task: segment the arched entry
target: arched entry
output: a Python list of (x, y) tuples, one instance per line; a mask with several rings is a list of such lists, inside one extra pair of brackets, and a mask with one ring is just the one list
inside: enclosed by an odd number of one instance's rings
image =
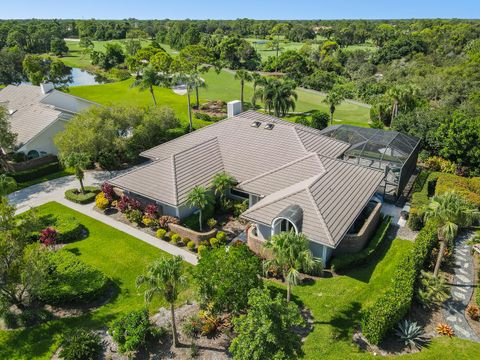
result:
[(271, 227), (272, 231), (272, 236), (281, 232), (293, 231), (297, 234), (301, 232), (301, 229), (303, 217), (303, 211), (301, 207), (297, 205), (290, 205), (279, 213), (272, 221)]

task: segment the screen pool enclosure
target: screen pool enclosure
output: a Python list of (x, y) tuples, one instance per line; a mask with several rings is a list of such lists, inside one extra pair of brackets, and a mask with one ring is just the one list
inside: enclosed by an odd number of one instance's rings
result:
[(380, 190), (387, 199), (396, 199), (401, 195), (415, 169), (419, 150), (420, 150), (420, 139), (413, 136), (408, 135), (395, 131), (389, 131), (378, 129), (357, 127), (350, 125), (332, 125), (321, 131), (325, 135), (351, 144), (350, 148), (347, 149), (343, 155), (343, 160), (353, 163), (383, 170), (386, 175), (386, 179)]

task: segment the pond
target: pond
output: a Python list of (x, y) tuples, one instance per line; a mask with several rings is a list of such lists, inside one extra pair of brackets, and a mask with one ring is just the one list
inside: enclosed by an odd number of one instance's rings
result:
[(94, 85), (103, 84), (111, 81), (102, 76), (88, 71), (83, 69), (77, 68), (70, 68), (71, 81), (66, 84), (69, 86), (75, 86)]

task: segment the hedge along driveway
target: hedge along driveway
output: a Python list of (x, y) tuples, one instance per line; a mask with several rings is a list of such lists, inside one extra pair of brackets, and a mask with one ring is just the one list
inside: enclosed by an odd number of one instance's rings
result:
[[(39, 215), (57, 214), (61, 213), (66, 216), (75, 216), (88, 230), (88, 237), (80, 241), (67, 245), (64, 250), (70, 251), (79, 256), (84, 262), (96, 267), (106, 274), (113, 281), (112, 296), (106, 304), (81, 317), (60, 319), (22, 330), (6, 331), (0, 331), (0, 359), (49, 359), (58, 346), (59, 336), (67, 330), (74, 327), (101, 328), (106, 326), (121, 314), (126, 312), (144, 307), (143, 291), (137, 290), (135, 286), (135, 278), (141, 274), (149, 263), (158, 258), (172, 256), (158, 249), (116, 229), (55, 202), (51, 202), (38, 207)], [(186, 289), (180, 294), (178, 305), (194, 297), (191, 287), (188, 283)], [(167, 306), (165, 302), (155, 299), (148, 307), (152, 313), (162, 306)], [(191, 265), (185, 263), (185, 267), (189, 272)], [(190, 284), (190, 275), (187, 280)]]

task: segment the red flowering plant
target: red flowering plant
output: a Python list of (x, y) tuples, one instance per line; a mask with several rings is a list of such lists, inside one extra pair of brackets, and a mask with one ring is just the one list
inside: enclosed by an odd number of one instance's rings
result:
[(129, 209), (130, 200), (127, 196), (123, 195), (117, 203), (117, 207), (120, 212), (122, 213), (126, 213)]
[(115, 196), (114, 190), (112, 185), (106, 182), (104, 182), (101, 187), (101, 191), (102, 191), (106, 199), (111, 203), (113, 200)]
[(148, 218), (154, 219), (157, 217), (158, 213), (158, 207), (154, 204), (150, 204), (145, 207), (144, 212), (145, 216), (150, 217)]
[(129, 209), (132, 210), (139, 210), (141, 207), (141, 202), (135, 199), (131, 198), (129, 200)]
[(46, 246), (50, 246), (55, 244), (57, 239), (58, 235), (57, 231), (53, 228), (51, 226), (40, 231), (40, 234), (39, 239), (42, 244)]

